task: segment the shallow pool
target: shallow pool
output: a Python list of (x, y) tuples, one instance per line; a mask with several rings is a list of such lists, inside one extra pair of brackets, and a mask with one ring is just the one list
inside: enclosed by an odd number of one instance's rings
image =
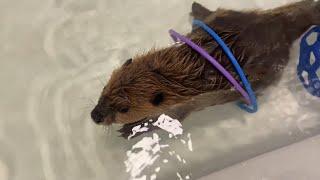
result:
[[(119, 137), (116, 125), (108, 129), (96, 126), (90, 119), (89, 114), (112, 70), (134, 55), (152, 47), (167, 46), (171, 41), (166, 30), (173, 28), (180, 32), (187, 32), (191, 30), (189, 14), (192, 0), (142, 0), (138, 1), (124, 0), (23, 0), (17, 1), (0, 0), (0, 79), (1, 85), (0, 118), (0, 179), (58, 180), (63, 179), (73, 180), (104, 179), (116, 180), (129, 179), (130, 175), (126, 170), (127, 151), (131, 150), (133, 145), (142, 140), (142, 136), (129, 141)], [(233, 104), (219, 106), (195, 113), (183, 122), (184, 135), (180, 138), (170, 138), (166, 132), (160, 131), (145, 134), (144, 137), (152, 137), (156, 132), (161, 139), (161, 143), (169, 146), (160, 155), (159, 159), (146, 168), (143, 173), (149, 177), (154, 173), (158, 179), (183, 179), (195, 179), (258, 155), (320, 133), (319, 99), (311, 97), (302, 87), (295, 74), (295, 69), (298, 59), (298, 43), (294, 43), (291, 53), (291, 61), (280, 83), (267, 89), (260, 98), (260, 111), (252, 115), (241, 111)], [(288, 0), (215, 0), (201, 0), (208, 8), (226, 7), (236, 9), (267, 8), (279, 6), (294, 1)], [(181, 140), (188, 138), (189, 133), (192, 140), (193, 152)], [(186, 162), (180, 161), (177, 155)]]

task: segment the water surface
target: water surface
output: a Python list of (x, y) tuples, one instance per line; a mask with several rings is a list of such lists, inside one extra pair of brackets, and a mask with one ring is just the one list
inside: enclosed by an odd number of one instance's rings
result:
[[(125, 170), (126, 151), (130, 150), (132, 145), (139, 141), (142, 137), (129, 141), (119, 137), (116, 131), (119, 127), (115, 126), (108, 130), (97, 126), (91, 122), (89, 114), (112, 70), (127, 59), (152, 47), (167, 46), (171, 41), (166, 30), (170, 28), (185, 33), (191, 30), (189, 14), (192, 1), (168, 0), (142, 0), (138, 1), (120, 0), (25, 0), (16, 1), (0, 0), (0, 80), (1, 84), (0, 119), (0, 179), (20, 180), (21, 179), (44, 180), (74, 179), (78, 180), (97, 179), (128, 179), (129, 177)], [(320, 129), (319, 100), (309, 96), (296, 79), (295, 72), (298, 48), (296, 44), (291, 53), (292, 60), (280, 85), (269, 88), (260, 99), (261, 107), (259, 113), (251, 115), (241, 111), (233, 104), (220, 106), (195, 113), (183, 123), (185, 133), (191, 133), (194, 149), (191, 153), (179, 140), (171, 139), (163, 132), (158, 132), (162, 137), (162, 142), (170, 145), (170, 149), (180, 153), (187, 161), (186, 165), (179, 163), (174, 157), (167, 157), (170, 162), (166, 165), (159, 161), (149, 168), (163, 167), (158, 175), (159, 179), (177, 179), (176, 173), (189, 174), (194, 179), (244, 160), (319, 133)], [(267, 8), (279, 6), (293, 1), (279, 0), (223, 0), (203, 0), (202, 2), (210, 8), (225, 7), (236, 9)]]

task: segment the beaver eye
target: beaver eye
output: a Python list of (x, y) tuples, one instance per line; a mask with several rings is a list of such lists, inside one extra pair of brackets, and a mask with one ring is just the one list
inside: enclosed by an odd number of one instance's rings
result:
[(127, 113), (129, 111), (129, 107), (123, 107), (118, 110), (120, 113)]
[(151, 100), (151, 103), (155, 106), (157, 106), (161, 104), (164, 100), (164, 93), (160, 92), (157, 93), (156, 92)]

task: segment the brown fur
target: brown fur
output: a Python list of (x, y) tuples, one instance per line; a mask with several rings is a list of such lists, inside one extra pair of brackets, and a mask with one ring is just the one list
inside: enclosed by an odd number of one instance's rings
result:
[[(130, 124), (147, 118), (151, 118), (165, 112), (177, 117), (182, 118), (198, 108), (238, 100), (241, 96), (233, 90), (229, 82), (206, 60), (186, 45), (174, 45), (170, 47), (157, 50), (153, 49), (148, 53), (134, 57), (132, 62), (127, 63), (118, 69), (114, 71), (107, 85), (104, 89), (97, 107), (104, 115), (104, 123), (117, 123)], [(193, 4), (192, 15), (197, 19), (201, 19), (218, 32), (221, 37), (230, 47), (248, 76), (255, 91), (262, 89), (279, 78), (288, 61), (289, 50), (292, 43), (296, 39), (313, 24), (319, 24), (320, 17), (312, 14), (320, 14), (320, 4), (311, 0), (307, 0), (273, 10), (240, 12), (229, 10), (219, 9), (213, 12), (196, 3)], [(226, 68), (236, 76), (232, 65), (221, 49), (209, 35), (199, 28), (194, 28), (192, 32), (187, 35), (194, 42), (204, 48)], [(153, 105), (150, 101), (159, 92), (163, 93), (164, 101), (158, 106)], [(199, 95), (208, 95), (207, 100), (199, 99)], [(119, 112), (123, 107), (128, 108), (128, 112), (123, 113)]]

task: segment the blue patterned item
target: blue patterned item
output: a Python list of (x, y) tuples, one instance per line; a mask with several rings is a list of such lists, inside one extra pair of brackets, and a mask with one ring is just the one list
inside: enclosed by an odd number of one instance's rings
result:
[[(300, 52), (299, 63), (297, 67), (297, 74), (300, 80), (307, 91), (312, 95), (318, 97), (320, 97), (320, 26), (313, 26), (302, 38), (300, 44)], [(315, 34), (312, 33), (316, 33), (316, 38), (313, 42), (309, 43), (311, 42), (307, 39), (312, 37), (310, 36)]]

